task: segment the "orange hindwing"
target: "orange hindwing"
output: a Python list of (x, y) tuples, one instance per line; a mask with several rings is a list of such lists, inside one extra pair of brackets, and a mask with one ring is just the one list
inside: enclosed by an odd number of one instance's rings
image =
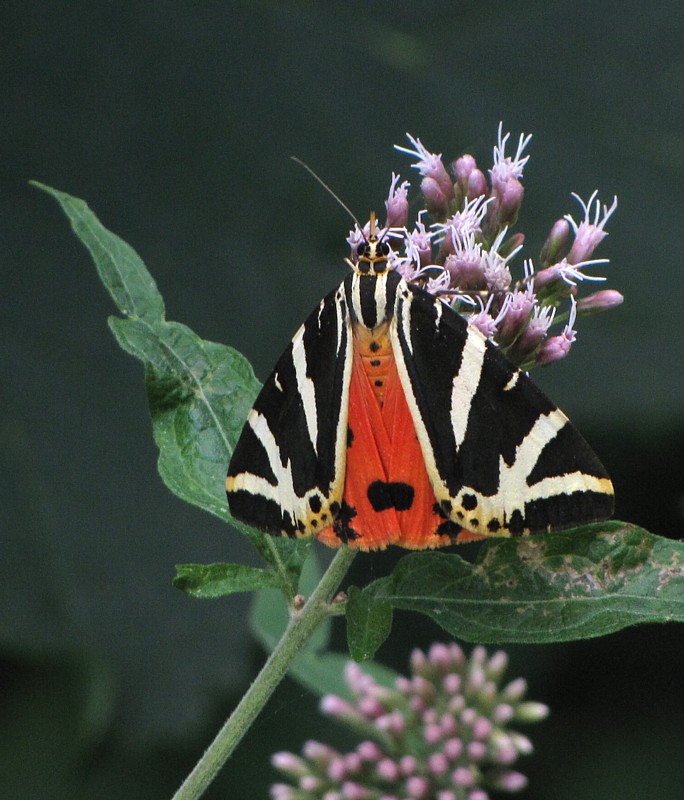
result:
[[(349, 394), (347, 452), (344, 491), (344, 530), (342, 539), (363, 550), (383, 548), (392, 543), (412, 549), (441, 547), (453, 543), (453, 526), (436, 510), (436, 499), (426, 471), (422, 450), (400, 380), (388, 334), (386, 323), (374, 332), (355, 325), (353, 362)], [(327, 545), (336, 546), (340, 543), (339, 531), (330, 528), (318, 535)]]

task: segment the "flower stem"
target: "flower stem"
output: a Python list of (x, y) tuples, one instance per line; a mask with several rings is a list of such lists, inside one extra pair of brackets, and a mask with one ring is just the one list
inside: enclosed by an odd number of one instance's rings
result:
[(284, 633), (263, 667), (213, 741), (175, 794), (171, 800), (195, 800), (203, 794), (256, 718), (287, 671), (306, 641), (331, 612), (329, 603), (352, 562), (357, 551), (346, 547), (340, 547), (315, 589), (301, 610), (294, 612)]

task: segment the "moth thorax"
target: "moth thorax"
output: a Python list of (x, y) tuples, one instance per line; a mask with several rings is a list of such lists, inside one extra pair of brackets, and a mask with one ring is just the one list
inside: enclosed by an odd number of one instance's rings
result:
[(345, 282), (345, 288), (349, 305), (352, 321), (372, 330), (393, 317), (397, 285), (402, 279), (394, 270), (380, 274), (371, 273), (366, 275), (356, 273), (349, 275)]

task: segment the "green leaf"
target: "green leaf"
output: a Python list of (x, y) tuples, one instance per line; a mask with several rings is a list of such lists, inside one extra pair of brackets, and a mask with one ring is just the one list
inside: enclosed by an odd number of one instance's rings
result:
[(400, 561), (390, 577), (373, 582), (365, 591), (390, 603), (395, 608), (418, 611), (429, 616), (454, 637), (479, 643), (529, 642), (540, 643), (566, 641), (601, 636), (638, 623), (684, 621), (684, 543), (659, 537), (631, 524), (614, 521), (547, 535), (485, 542), (476, 563), (471, 564), (454, 554), (435, 552), (410, 554)]
[(101, 279), (121, 313), (128, 317), (152, 320), (162, 320), (164, 313), (164, 303), (155, 283), (139, 256), (127, 243), (103, 227), (84, 201), (33, 180), (33, 185), (57, 199), (70, 221), (73, 229), (77, 236), (90, 252)]
[(347, 633), (347, 638), (350, 654), (358, 662), (365, 661), (374, 657), (377, 650), (389, 635), (392, 624), (392, 607), (389, 601), (381, 597), (374, 596), (370, 593), (362, 592), (358, 587), (352, 586), (348, 590), (348, 599), (346, 607)]
[(310, 543), (277, 539), (253, 529), (230, 517), (225, 496), (226, 469), (245, 419), (260, 386), (249, 363), (239, 352), (225, 345), (203, 340), (185, 325), (165, 320), (163, 301), (154, 281), (141, 259), (130, 246), (103, 226), (84, 201), (41, 184), (33, 184), (57, 199), (71, 223), (73, 230), (91, 254), (101, 280), (125, 318), (109, 318), (110, 327), (120, 346), (143, 363), (154, 438), (159, 450), (158, 469), (167, 487), (180, 498), (231, 523), (250, 539), (262, 555), (281, 576), (283, 587), (295, 584)]
[[(185, 325), (173, 322), (110, 318), (110, 327), (121, 347), (144, 363), (149, 406), (152, 418), (154, 439), (159, 449), (158, 470), (167, 486), (179, 497), (225, 520), (230, 521), (225, 494), (225, 474), (236, 441), (259, 386), (247, 361), (230, 347), (202, 340)], [(247, 533), (246, 526), (236, 522), (235, 526)]]
[(280, 577), (272, 571), (234, 563), (215, 563), (210, 565), (192, 564), (176, 565), (177, 574), (173, 581), (175, 587), (194, 597), (202, 599), (213, 599), (238, 592), (253, 591), (267, 587), (280, 587)]
[[(110, 326), (120, 346), (143, 362), (155, 440), (160, 450), (159, 471), (167, 486), (181, 498), (225, 520), (230, 521), (225, 496), (225, 473), (235, 443), (259, 386), (249, 363), (240, 353), (225, 345), (204, 341), (183, 324), (165, 321), (163, 302), (154, 282), (142, 261), (132, 248), (104, 227), (83, 201), (37, 183), (42, 189), (56, 198), (69, 218), (76, 234), (92, 255), (100, 278), (125, 318), (110, 318)], [(236, 523), (244, 532), (246, 526)]]

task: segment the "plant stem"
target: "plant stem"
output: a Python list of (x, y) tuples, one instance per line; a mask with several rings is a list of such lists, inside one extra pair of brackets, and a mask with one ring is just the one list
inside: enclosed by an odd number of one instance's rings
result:
[(250, 687), (192, 771), (174, 795), (172, 800), (195, 800), (203, 794), (265, 705), (308, 638), (330, 613), (329, 604), (357, 551), (341, 546), (313, 592), (301, 610), (293, 614), (287, 627), (281, 638)]

